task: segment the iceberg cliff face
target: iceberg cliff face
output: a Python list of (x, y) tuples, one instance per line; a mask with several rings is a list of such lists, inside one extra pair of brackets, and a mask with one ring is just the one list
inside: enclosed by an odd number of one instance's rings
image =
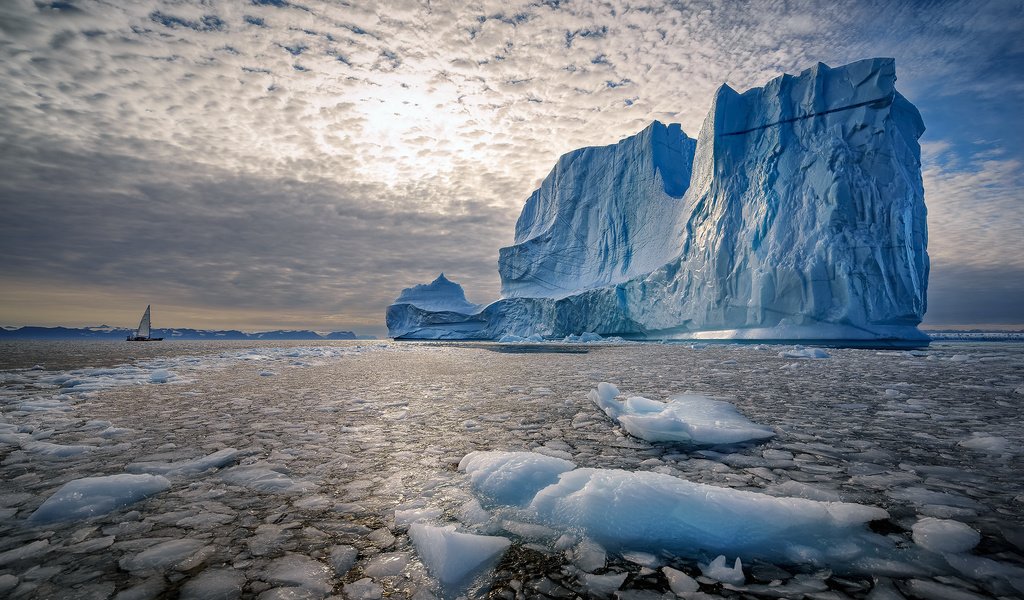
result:
[[(562, 336), (587, 332), (650, 338), (873, 339), (926, 340), (916, 327), (925, 313), (928, 270), (926, 221), (918, 141), (925, 128), (916, 108), (896, 91), (893, 59), (870, 59), (833, 69), (820, 64), (795, 76), (785, 75), (741, 95), (724, 85), (717, 93), (694, 149), (682, 137), (671, 161), (635, 149), (673, 129), (657, 124), (619, 145), (567, 154), (527, 204), (517, 225), (516, 246), (502, 251), (499, 265), (505, 297), (478, 314), (486, 323), (476, 336), (496, 338), (504, 334)], [(685, 170), (666, 167), (690, 153), (694, 153), (688, 186), (675, 183)], [(637, 166), (604, 164), (609, 151), (636, 158)], [(641, 184), (643, 173), (653, 173), (651, 180)]]
[(677, 124), (667, 125), (655, 121), (643, 131), (610, 146), (585, 148), (564, 155), (526, 203), (516, 225), (514, 245), (500, 250), (499, 267), (503, 297), (563, 297), (585, 290), (621, 282), (650, 271), (677, 255), (681, 249), (684, 208), (682, 198), (689, 185), (695, 144)]

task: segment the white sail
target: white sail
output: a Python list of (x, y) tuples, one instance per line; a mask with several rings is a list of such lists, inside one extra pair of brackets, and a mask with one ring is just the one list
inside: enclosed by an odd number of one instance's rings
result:
[(151, 324), (150, 305), (147, 305), (147, 308), (140, 322), (137, 332), (137, 336), (140, 337), (146, 338), (150, 337)]

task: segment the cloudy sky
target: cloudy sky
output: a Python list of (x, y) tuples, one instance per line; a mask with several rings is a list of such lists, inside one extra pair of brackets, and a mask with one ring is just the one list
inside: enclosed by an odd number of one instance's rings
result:
[(257, 0), (82, 1), (2, 0), (0, 18), (0, 324), (133, 325), (145, 304), (155, 304), (157, 326), (344, 329), (384, 335), (384, 309), (403, 287), (433, 279), (440, 270), (465, 284), (471, 301), (484, 302), (498, 296), (497, 249), (510, 243), (521, 204), (561, 154), (577, 147), (612, 143), (643, 128), (652, 119), (679, 123), (694, 137), (721, 82), (744, 91), (784, 72), (795, 73), (820, 61), (834, 66), (870, 56), (896, 57), (900, 91), (920, 108), (928, 128), (922, 142), (933, 268), (926, 325), (1024, 324), (1024, 35), (1024, 2), (736, 2), (578, 1), (488, 2)]

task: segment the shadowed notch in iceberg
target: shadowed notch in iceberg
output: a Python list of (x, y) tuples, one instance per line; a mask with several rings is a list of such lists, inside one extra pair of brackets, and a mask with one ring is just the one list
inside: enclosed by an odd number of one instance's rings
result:
[(752, 422), (743, 415), (730, 403), (698, 395), (679, 395), (671, 397), (666, 403), (633, 395), (621, 401), (617, 399), (620, 394), (616, 386), (602, 381), (597, 389), (590, 391), (587, 397), (632, 435), (650, 442), (674, 442), (711, 445), (724, 444), (734, 444), (773, 437), (775, 433), (768, 427)]

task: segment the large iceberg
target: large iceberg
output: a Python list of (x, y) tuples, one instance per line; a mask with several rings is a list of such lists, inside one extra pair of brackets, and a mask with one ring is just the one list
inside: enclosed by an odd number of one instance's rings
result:
[(528, 201), (517, 224), (514, 246), (502, 249), (499, 261), (503, 298), (478, 310), (400, 309), (402, 297), (387, 311), (391, 336), (495, 340), (505, 335), (561, 337), (586, 333), (655, 339), (928, 340), (917, 328), (925, 312), (928, 271), (927, 232), (918, 141), (925, 128), (917, 109), (895, 89), (895, 60), (877, 57), (833, 69), (821, 63), (797, 76), (785, 75), (741, 94), (723, 84), (694, 144), (677, 126), (657, 123), (616, 145), (567, 153)]

